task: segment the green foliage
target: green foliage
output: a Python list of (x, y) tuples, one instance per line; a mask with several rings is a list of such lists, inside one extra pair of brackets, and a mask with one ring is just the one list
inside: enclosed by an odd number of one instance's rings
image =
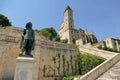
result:
[(102, 49), (102, 45), (100, 45), (96, 48), (101, 49)]
[(104, 61), (105, 61), (105, 59), (100, 57), (95, 56), (90, 54), (82, 54), (78, 53), (81, 54), (79, 56), (81, 60), (81, 67), (80, 65), (81, 69), (81, 75), (82, 75), (86, 73), (100, 64)]
[(117, 49), (116, 45), (115, 47), (114, 45), (113, 50), (114, 52), (118, 52)]
[(51, 27), (52, 28), (46, 28), (39, 30), (35, 30), (40, 34), (41, 34), (50, 40), (53, 40), (57, 35), (57, 33), (55, 29)]
[(73, 37), (72, 41), (75, 45), (76, 40), (76, 38), (75, 40)]
[(11, 23), (10, 23), (8, 18), (5, 16), (1, 14), (0, 15), (0, 26), (4, 27), (7, 26), (11, 26)]
[(60, 41), (63, 43), (68, 43), (68, 39), (67, 38), (63, 40)]
[(117, 47), (115, 45), (113, 48), (107, 47), (102, 47), (102, 45), (101, 45), (97, 47), (99, 49), (109, 51), (114, 52), (118, 52), (117, 49)]
[(61, 36), (57, 35), (54, 40), (55, 41), (60, 42), (61, 40), (60, 41), (60, 37)]
[(111, 48), (107, 47), (109, 48), (103, 48), (101, 49), (113, 52), (118, 52), (116, 47)]
[(78, 68), (79, 72), (79, 75), (72, 76), (66, 77), (65, 77), (61, 80), (73, 80), (74, 78), (74, 77), (83, 75), (88, 72), (92, 69), (99, 65), (100, 64), (105, 61), (105, 59), (100, 57), (99, 57), (89, 54), (83, 53), (85, 54), (79, 53), (78, 54), (78, 66), (79, 70)]

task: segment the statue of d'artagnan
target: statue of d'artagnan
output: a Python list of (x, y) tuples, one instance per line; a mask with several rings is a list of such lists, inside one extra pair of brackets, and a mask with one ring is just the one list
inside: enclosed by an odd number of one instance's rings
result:
[[(35, 42), (35, 34), (33, 29), (32, 28), (32, 23), (30, 22), (29, 21), (26, 25), (26, 29), (23, 30), (25, 31), (23, 31), (21, 40), (20, 45), (21, 52), (20, 52), (19, 56), (24, 56), (33, 57), (31, 53), (32, 50), (34, 50)], [(23, 52), (25, 52), (25, 55), (23, 55)]]

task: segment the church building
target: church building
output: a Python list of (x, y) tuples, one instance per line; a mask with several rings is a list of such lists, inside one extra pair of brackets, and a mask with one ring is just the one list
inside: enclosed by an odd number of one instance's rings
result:
[(73, 16), (73, 12), (71, 8), (68, 6), (67, 6), (64, 12), (64, 20), (60, 27), (59, 32), (60, 39), (63, 40), (67, 39), (68, 40), (68, 44), (73, 44), (74, 41), (78, 40), (82, 40), (83, 45), (84, 44), (89, 43), (93, 44), (98, 42), (97, 39), (93, 33), (85, 31), (86, 30), (78, 29), (80, 30), (76, 29), (75, 29)]

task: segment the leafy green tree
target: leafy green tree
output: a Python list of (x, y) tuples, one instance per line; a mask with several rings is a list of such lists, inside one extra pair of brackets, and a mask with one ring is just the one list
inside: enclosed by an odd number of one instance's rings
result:
[(55, 41), (61, 42), (60, 41), (60, 37), (61, 36), (57, 35), (54, 40)]
[(57, 35), (57, 34), (56, 30), (52, 27), (50, 28), (44, 28), (40, 30), (35, 30), (40, 34), (41, 34), (50, 40), (53, 40)]
[(0, 26), (4, 27), (7, 26), (11, 26), (11, 23), (7, 17), (1, 14), (0, 15)]
[(57, 34), (56, 30), (52, 27), (49, 29), (51, 34), (52, 34), (52, 38), (54, 38), (58, 35)]

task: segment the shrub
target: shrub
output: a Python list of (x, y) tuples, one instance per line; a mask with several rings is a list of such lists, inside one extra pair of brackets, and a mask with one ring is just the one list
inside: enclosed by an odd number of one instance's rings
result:
[(46, 37), (47, 39), (52, 40), (57, 36), (57, 34), (56, 30), (52, 27), (50, 28), (44, 28), (40, 30), (36, 30), (38, 33)]
[[(78, 58), (79, 72), (79, 76), (83, 75), (88, 72), (92, 69), (94, 68), (106, 60), (106, 59), (99, 57), (89, 54), (84, 53), (86, 54), (78, 53)], [(73, 75), (74, 76), (65, 77), (61, 80), (73, 80), (75, 76)], [(77, 76), (78, 76), (78, 75), (77, 74)]]
[(117, 49), (117, 47), (115, 45), (113, 48), (107, 47), (102, 47), (102, 45), (101, 45), (97, 47), (99, 49), (109, 51), (114, 52), (118, 52)]
[(102, 45), (100, 45), (96, 48), (101, 49), (102, 49)]

